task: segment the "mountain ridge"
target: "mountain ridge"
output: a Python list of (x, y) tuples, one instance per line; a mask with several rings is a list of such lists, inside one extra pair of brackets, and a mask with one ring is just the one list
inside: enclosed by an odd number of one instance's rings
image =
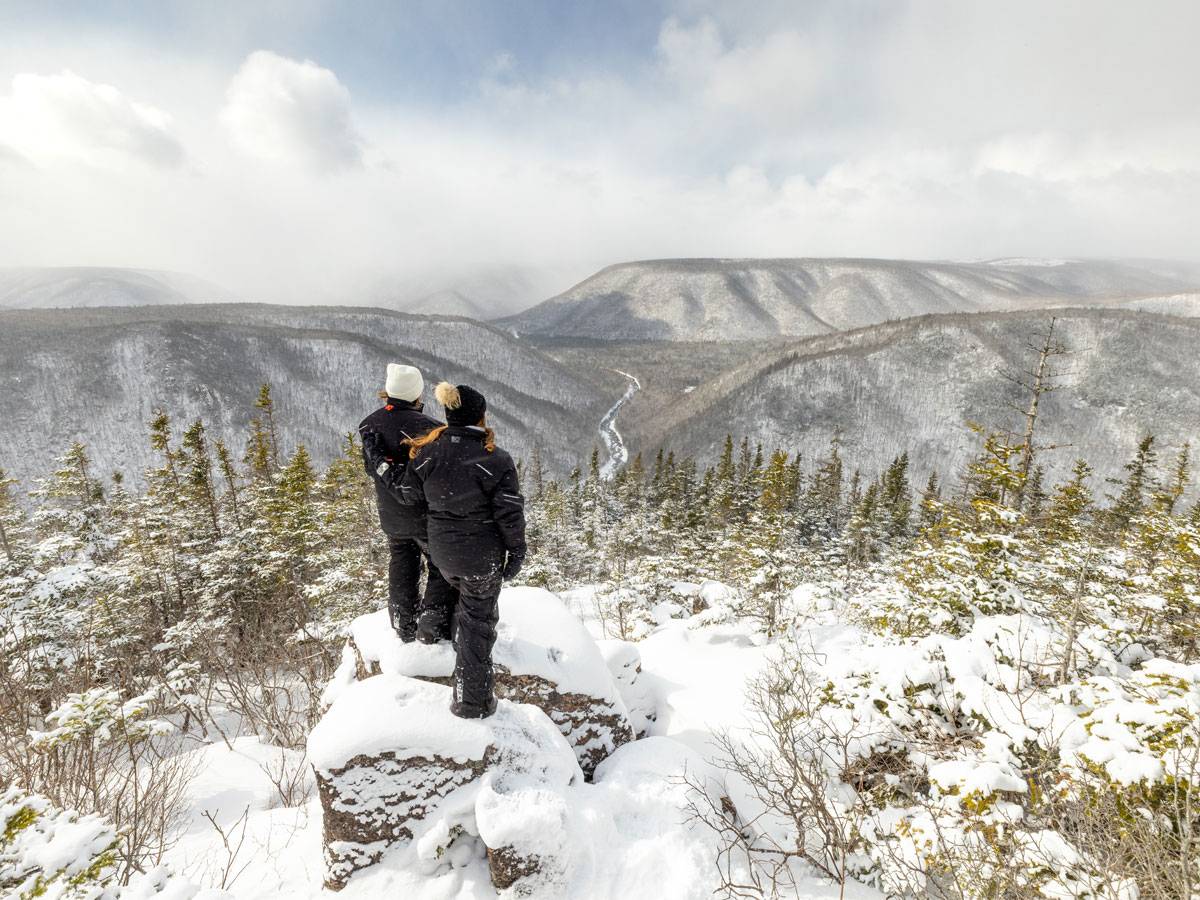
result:
[(498, 323), (525, 335), (616, 340), (759, 340), (768, 338), (813, 336), (926, 314), (1021, 309), (1148, 298), (1198, 290), (1200, 273), (1163, 274), (1156, 264), (1103, 260), (1069, 260), (960, 262), (816, 257), (812, 258), (710, 258), (645, 260), (608, 266), (558, 296)]
[(72, 266), (68, 267), (24, 267), (0, 268), (0, 309), (35, 309), (98, 308), (120, 306), (182, 305), (192, 303), (219, 303), (236, 302), (239, 298), (226, 288), (191, 274), (173, 271), (102, 266)]

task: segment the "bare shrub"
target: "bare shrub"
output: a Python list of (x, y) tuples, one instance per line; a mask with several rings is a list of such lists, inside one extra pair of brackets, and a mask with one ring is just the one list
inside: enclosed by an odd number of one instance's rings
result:
[(240, 863), (241, 852), (245, 843), (250, 809), (248, 804), (239, 817), (229, 826), (221, 826), (210, 811), (204, 810), (203, 815), (217, 835), (223, 851), (223, 859), (216, 868), (215, 887), (224, 890), (229, 890), (248, 867), (252, 860)]
[[(775, 663), (751, 685), (748, 699), (756, 721), (748, 740), (726, 733), (717, 736), (718, 763), (747, 788), (759, 812), (743, 822), (731, 802), (722, 799), (694, 800), (691, 814), (719, 834), (723, 846), (718, 862), (724, 895), (734, 897), (776, 896), (800, 892), (794, 863), (801, 862), (843, 886), (853, 877), (864, 850), (861, 826), (871, 812), (863, 793), (841, 781), (841, 773), (855, 771), (854, 746), (871, 737), (829, 717), (826, 687), (815, 679), (806, 664), (813, 654), (801, 652)], [(734, 873), (748, 873), (746, 882), (734, 881)], [(710, 796), (702, 790), (695, 790), (695, 798)], [(855, 777), (865, 779), (871, 776), (861, 771)]]
[(140, 727), (147, 723), (119, 710), (106, 721), (97, 715), (91, 722), (69, 721), (48, 732), (35, 732), (22, 745), (14, 739), (6, 742), (3, 764), (11, 779), (51, 800), (57, 807), (98, 815), (109, 821), (117, 832), (116, 854), (120, 880), (125, 883), (132, 874), (158, 865), (177, 840), (186, 809), (186, 790), (196, 773), (196, 759), (184, 751), (183, 739), (160, 722), (154, 727)]

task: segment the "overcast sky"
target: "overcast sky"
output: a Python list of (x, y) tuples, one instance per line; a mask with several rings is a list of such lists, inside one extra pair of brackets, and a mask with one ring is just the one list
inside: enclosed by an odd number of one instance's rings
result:
[(371, 279), (385, 275), (508, 264), (574, 272), (625, 259), (671, 256), (885, 256), (931, 258), (1102, 256), (1200, 258), (1200, 83), (1194, 61), (1200, 2), (1101, 0), (720, 3), (703, 0), (631, 0), (627, 2), (336, 2), (321, 0), (203, 3), (0, 0), (0, 265), (114, 265), (181, 270), (210, 278), (251, 299), (346, 299)]

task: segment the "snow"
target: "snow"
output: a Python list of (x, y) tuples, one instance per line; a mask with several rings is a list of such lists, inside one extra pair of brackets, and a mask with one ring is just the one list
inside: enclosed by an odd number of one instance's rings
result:
[[(711, 763), (714, 732), (730, 729), (746, 734), (750, 725), (745, 686), (776, 655), (748, 623), (699, 624), (689, 619), (667, 619), (637, 644), (602, 640), (598, 650), (589, 634), (553, 594), (535, 589), (505, 589), (501, 602), (502, 633), (508, 633), (506, 656), (546, 675), (575, 679), (572, 689), (616, 689), (609, 665), (622, 672), (641, 666), (636, 683), (648, 695), (659, 719), (648, 723), (651, 736), (621, 747), (597, 768), (593, 784), (571, 776), (579, 771), (563, 737), (536, 708), (501, 701), (496, 716), (483, 722), (458, 720), (448, 714), (449, 688), (406, 678), (397, 668), (443, 667), (450, 648), (395, 645), (385, 615), (368, 616), (354, 622), (354, 640), (368, 658), (378, 653), (384, 674), (331, 691), (336, 696), (326, 718), (313, 730), (309, 762), (320, 768), (337, 767), (356, 754), (419, 746), (478, 757), (489, 742), (515, 747), (540, 745), (541, 752), (528, 754), (502, 777), (490, 775), (449, 795), (411, 843), (355, 875), (340, 895), (345, 900), (407, 895), (419, 900), (474, 900), (494, 897), (479, 833), (557, 855), (551, 878), (540, 884), (533, 897), (711, 898), (717, 839), (706, 827), (688, 821), (689, 790), (683, 778), (729, 793), (745, 817), (755, 809), (736, 783), (721, 785)], [(213, 884), (226, 863), (218, 835), (202, 816), (208, 810), (225, 829), (245, 813), (245, 846), (235, 868), (246, 866), (230, 889), (237, 900), (316, 900), (329, 894), (322, 889), (321, 807), (315, 795), (298, 807), (282, 807), (267, 771), (281, 753), (251, 737), (197, 747), (198, 778), (191, 785), (189, 826), (165, 862), (200, 883)], [(812, 627), (812, 639), (831, 659), (863, 646), (862, 633), (843, 624)], [(837, 886), (801, 872), (798, 897), (819, 900), (842, 896)], [(528, 647), (548, 638), (562, 652), (557, 663)], [(844, 896), (857, 900), (881, 896), (869, 887), (848, 885)], [(582, 655), (591, 662), (586, 667), (566, 664)], [(589, 608), (582, 589), (573, 597), (582, 607)], [(714, 598), (723, 586), (713, 583), (707, 590)], [(529, 755), (543, 770), (531, 771)]]
[[(496, 663), (516, 675), (535, 675), (553, 682), (561, 692), (578, 693), (601, 699), (623, 711), (623, 704), (605, 661), (585, 627), (555, 594), (540, 588), (524, 587), (505, 587), (499, 598), (499, 620), (493, 656)], [(351, 625), (351, 634), (365, 662), (378, 661), (381, 672), (426, 677), (449, 677), (454, 670), (454, 651), (450, 644), (426, 645), (416, 642), (404, 644), (389, 627), (386, 609), (356, 619)]]
[(454, 716), (449, 712), (450, 692), (447, 687), (394, 674), (386, 674), (351, 684), (343, 690), (311, 733), (308, 742), (308, 758), (318, 770), (335, 770), (357, 755), (375, 756), (385, 751), (392, 751), (400, 758), (438, 755), (460, 761), (481, 759), (491, 740), (491, 729), (481, 720), (465, 720)]
[(636, 644), (629, 641), (610, 639), (596, 641), (620, 693), (628, 714), (631, 727), (636, 735), (643, 734), (652, 720), (657, 716), (655, 700), (650, 689), (641, 675), (641, 656)]
[[(539, 885), (546, 896), (595, 897), (647, 897), (667, 890), (672, 898), (708, 898), (713, 893), (711, 867), (717, 853), (716, 836), (687, 821), (688, 788), (684, 776), (711, 781), (709, 769), (700, 756), (668, 738), (651, 738), (622, 747), (599, 767), (594, 785), (581, 784), (559, 792), (514, 792), (502, 797), (489, 793), (487, 783), (478, 805), (481, 833), (492, 846), (516, 845), (541, 857), (555, 860), (554, 873)], [(504, 825), (499, 830), (495, 821), (497, 802), (504, 811)]]
[(746, 624), (718, 625), (692, 630), (678, 619), (661, 626), (639, 645), (643, 669), (643, 679), (654, 697), (658, 718), (650, 727), (650, 735), (674, 737), (702, 756), (712, 756), (712, 734), (724, 728), (745, 730), (748, 726), (747, 683), (764, 668), (773, 651), (757, 642), (752, 628)]
[[(746, 620), (711, 622), (702, 616), (661, 618), (642, 641), (595, 640), (558, 597), (538, 588), (508, 588), (502, 596), (497, 660), (585, 692), (620, 692), (633, 708), (631, 686), (657, 719), (644, 721), (650, 736), (620, 748), (596, 769), (593, 784), (584, 783), (568, 743), (538, 708), (502, 701), (492, 719), (464, 721), (449, 715), (449, 688), (409, 678), (403, 673), (446, 674), (453, 662), (449, 646), (402, 645), (393, 637), (384, 613), (355, 620), (351, 634), (366, 660), (378, 659), (384, 674), (339, 685), (327, 714), (311, 734), (308, 762), (323, 770), (340, 767), (355, 755), (391, 751), (401, 757), (432, 754), (479, 760), (491, 745), (509, 754), (505, 765), (451, 793), (415, 833), (413, 842), (352, 877), (343, 897), (494, 898), (482, 847), (506, 845), (547, 860), (533, 897), (711, 897), (717, 836), (687, 817), (697, 783), (716, 797), (729, 795), (745, 821), (760, 812), (742, 784), (713, 766), (718, 732), (754, 740), (747, 687), (781, 652)], [(1142, 688), (1127, 691), (1121, 677), (1093, 677), (1072, 707), (1040, 693), (1016, 715), (1008, 692), (1056, 651), (1050, 635), (1021, 616), (978, 617), (966, 634), (888, 643), (846, 622), (846, 615), (818, 585), (798, 585), (789, 596), (806, 618), (789, 637), (812, 650), (812, 663), (844, 690), (855, 689), (853, 712), (870, 730), (890, 720), (875, 705), (882, 700), (897, 722), (923, 697), (937, 697), (992, 722), (967, 749), (928, 760), (928, 775), (948, 804), (972, 794), (1023, 793), (1027, 788), (1013, 759), (1014, 742), (1051, 725), (1069, 752), (1103, 765), (1116, 781), (1160, 778), (1141, 740), (1174, 710), (1191, 708), (1200, 668), (1150, 660), (1141, 668)], [(299, 766), (302, 756), (244, 737), (196, 747), (187, 824), (165, 863), (202, 884), (214, 885), (226, 862), (218, 836), (203, 814), (209, 812), (221, 827), (246, 836), (231, 893), (241, 900), (283, 896), (321, 898), (321, 811), (315, 796), (296, 807), (283, 807), (269, 773), (280, 761)], [(718, 581), (676, 584), (677, 594), (727, 604), (734, 593)], [(833, 898), (841, 891), (804, 870), (797, 873), (801, 898)], [(844, 895), (861, 899), (881, 896), (871, 889), (852, 883)], [(996, 816), (1014, 816), (1013, 804), (997, 803)], [(570, 595), (585, 610), (589, 588)], [(913, 686), (930, 685), (914, 697)]]

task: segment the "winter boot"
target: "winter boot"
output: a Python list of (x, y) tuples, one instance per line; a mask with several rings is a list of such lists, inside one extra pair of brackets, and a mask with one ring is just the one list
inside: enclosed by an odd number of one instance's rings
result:
[(493, 696), (485, 707), (471, 707), (460, 703), (456, 700), (451, 703), (450, 710), (456, 717), (467, 719), (480, 719), (489, 717), (494, 714), (497, 708), (497, 701)]
[(462, 718), (486, 718), (495, 712), (497, 704), (494, 694), (494, 675), (492, 667), (488, 664), (484, 666), (456, 666), (453, 687), (453, 699), (450, 709), (455, 716)]
[(411, 618), (403, 616), (395, 607), (389, 605), (389, 613), (390, 623), (392, 628), (402, 642), (409, 643), (413, 642), (417, 635), (417, 625)]
[(425, 644), (434, 644), (452, 640), (452, 619), (446, 610), (436, 607), (427, 607), (423, 609), (418, 618), (416, 628), (416, 639)]

